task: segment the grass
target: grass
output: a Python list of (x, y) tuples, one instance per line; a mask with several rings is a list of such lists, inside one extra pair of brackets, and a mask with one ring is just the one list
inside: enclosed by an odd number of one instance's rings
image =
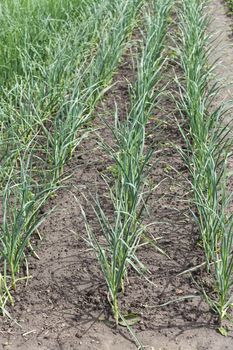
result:
[(0, 34), (1, 42), (0, 66), (1, 68), (1, 85), (9, 85), (16, 75), (24, 75), (24, 60), (22, 56), (27, 55), (30, 60), (40, 62), (48, 62), (50, 58), (50, 50), (48, 50), (61, 34), (67, 35), (68, 31), (81, 20), (83, 16), (82, 12), (87, 8), (87, 4), (91, 1), (78, 0), (64, 1), (43, 0), (39, 2), (31, 0), (22, 1), (18, 0), (13, 2), (8, 0), (2, 0), (0, 10), (0, 16), (2, 25)]
[(186, 144), (186, 149), (182, 152), (190, 173), (195, 204), (197, 212), (196, 217), (206, 259), (207, 271), (212, 279), (212, 292), (205, 290), (204, 293), (212, 309), (218, 314), (220, 325), (227, 314), (232, 302), (233, 272), (233, 257), (232, 253), (233, 237), (233, 223), (230, 207), (231, 195), (228, 191), (228, 170), (227, 166), (229, 157), (231, 153), (231, 144), (229, 134), (229, 126), (224, 119), (226, 108), (221, 105), (216, 108), (212, 107), (220, 88), (214, 81), (213, 71), (214, 67), (209, 64), (211, 38), (207, 33), (208, 22), (209, 18), (206, 14), (206, 2), (197, 0), (184, 0), (180, 11), (179, 22), (180, 38), (179, 53), (181, 65), (184, 75), (184, 80), (180, 80), (178, 84), (180, 91), (180, 99), (178, 105), (183, 121), (180, 129)]

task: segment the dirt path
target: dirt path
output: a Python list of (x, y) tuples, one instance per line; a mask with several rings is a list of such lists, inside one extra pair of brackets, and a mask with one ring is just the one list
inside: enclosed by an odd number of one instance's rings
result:
[(233, 100), (233, 31), (232, 33), (233, 26), (233, 22), (232, 17), (226, 16), (226, 8), (222, 0), (210, 0), (209, 10), (211, 14), (212, 20), (210, 24), (210, 31), (216, 48), (213, 53), (212, 58), (213, 63), (217, 59), (219, 60), (216, 68), (216, 72), (217, 76), (225, 87), (223, 88), (219, 97), (219, 102)]
[[(45, 239), (37, 244), (40, 261), (30, 257), (29, 267), (33, 277), (26, 289), (22, 285), (16, 296), (16, 304), (11, 314), (19, 323), (20, 327), (13, 322), (3, 321), (0, 330), (0, 350), (134, 350), (135, 346), (129, 338), (128, 332), (124, 329), (116, 330), (106, 318), (108, 309), (106, 301), (106, 292), (101, 273), (94, 258), (82, 238), (85, 234), (83, 222), (75, 197), (81, 198), (80, 193), (99, 190), (104, 195), (106, 187), (100, 176), (112, 162), (98, 148), (93, 134), (78, 151), (67, 171), (74, 171), (74, 176), (67, 184), (67, 188), (62, 190), (49, 204), (47, 209), (53, 204), (57, 205), (57, 211), (51, 215), (41, 229)], [(167, 180), (150, 199), (150, 221), (161, 221), (149, 231), (156, 240), (160, 236), (160, 246), (170, 255), (170, 260), (155, 251), (151, 246), (139, 253), (152, 272), (151, 278), (156, 285), (156, 288), (133, 274), (122, 305), (125, 309), (140, 312), (142, 321), (136, 328), (137, 335), (148, 350), (233, 350), (233, 333), (225, 339), (215, 331), (214, 319), (205, 304), (198, 298), (189, 299), (184, 302), (171, 304), (163, 308), (157, 307), (160, 303), (187, 295), (196, 295), (198, 290), (187, 275), (177, 277), (178, 273), (202, 260), (201, 252), (196, 245), (197, 234), (189, 216), (189, 205), (186, 195), (186, 186), (180, 175), (186, 173), (183, 163), (176, 151), (166, 144), (168, 140), (178, 144), (182, 141), (173, 119), (174, 110), (170, 100), (163, 98), (163, 111), (156, 111), (156, 117), (164, 123), (155, 135), (157, 148), (163, 148), (163, 154), (151, 175), (151, 181)], [(233, 82), (233, 53), (232, 42), (229, 37), (231, 20), (225, 16), (223, 7), (218, 0), (213, 0), (210, 6), (213, 17), (211, 28), (219, 38), (220, 44), (215, 56), (221, 55), (222, 62), (217, 73), (228, 83)], [(124, 81), (124, 77), (130, 78), (132, 69), (127, 59), (120, 69), (117, 79), (123, 81), (112, 93), (120, 96), (118, 101), (122, 106), (122, 114), (125, 110), (122, 100), (127, 101), (127, 86)], [(97, 112), (107, 114), (111, 119), (113, 108), (112, 95), (106, 97), (103, 108)], [(229, 99), (233, 94), (233, 90), (228, 86), (219, 99)], [(101, 135), (107, 140), (111, 139), (111, 133), (104, 127)], [(95, 226), (94, 217), (89, 208), (87, 210), (90, 219)], [(169, 70), (166, 77), (169, 81)], [(178, 172), (172, 170), (172, 165)]]

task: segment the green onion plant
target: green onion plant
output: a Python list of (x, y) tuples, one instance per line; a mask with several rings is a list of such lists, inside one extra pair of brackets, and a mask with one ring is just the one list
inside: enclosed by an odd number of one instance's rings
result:
[(1, 275), (1, 290), (5, 292), (1, 296), (4, 300), (4, 295), (10, 297), (11, 303), (13, 299), (10, 295), (10, 289), (15, 290), (17, 281), (20, 274), (20, 269), (23, 263), (27, 265), (26, 253), (27, 249), (31, 250), (30, 238), (36, 231), (46, 216), (40, 214), (42, 208), (50, 196), (55, 190), (55, 188), (43, 188), (33, 181), (31, 173), (32, 171), (30, 154), (25, 154), (23, 158), (19, 160), (20, 164), (20, 170), (17, 179), (17, 183), (15, 178), (10, 175), (2, 194), (2, 221), (0, 229), (0, 259), (2, 268)]
[[(114, 1), (107, 5), (109, 21), (106, 21), (106, 27), (101, 28), (99, 40), (100, 41), (92, 60), (86, 68), (80, 67), (74, 80), (71, 88), (72, 92), (69, 97), (65, 96), (64, 101), (55, 117), (54, 130), (50, 133), (44, 125), (44, 129), (48, 143), (47, 147), (48, 151), (54, 171), (53, 181), (57, 181), (62, 176), (65, 163), (70, 159), (74, 151), (84, 135), (82, 128), (92, 119), (93, 111), (97, 103), (110, 84), (111, 80), (127, 42), (127, 40), (136, 22), (137, 16), (142, 0), (129, 0), (125, 1)], [(80, 130), (82, 135), (80, 138)]]
[(180, 94), (177, 103), (182, 119), (180, 129), (184, 139), (186, 147), (182, 152), (189, 170), (196, 209), (195, 217), (198, 224), (206, 260), (207, 271), (212, 281), (212, 291), (204, 291), (206, 297), (213, 310), (218, 314), (220, 323), (227, 315), (228, 310), (232, 304), (233, 280), (233, 217), (230, 209), (231, 195), (228, 191), (228, 159), (231, 154), (232, 143), (229, 136), (230, 127), (224, 119), (227, 109), (223, 104), (216, 107), (216, 98), (220, 89), (219, 83), (215, 83), (214, 70), (215, 64), (210, 65), (211, 48), (210, 50), (211, 37), (208, 33), (208, 26), (209, 18), (207, 14), (206, 1), (200, 0), (184, 0), (181, 5), (179, 15), (179, 31), (180, 35), (179, 50), (180, 63), (183, 73), (183, 78), (177, 79)]
[(3, 49), (0, 54), (1, 71), (0, 76), (1, 85), (0, 90), (0, 172), (2, 205), (1, 210), (0, 257), (1, 264), (0, 275), (0, 307), (5, 314), (7, 301), (13, 302), (12, 292), (16, 287), (16, 282), (24, 277), (23, 265), (27, 266), (27, 253), (34, 251), (30, 239), (45, 217), (40, 215), (40, 211), (55, 190), (59, 172), (79, 141), (76, 134), (78, 128), (82, 139), (81, 127), (86, 119), (86, 110), (90, 114), (90, 97), (92, 97), (89, 86), (80, 79), (93, 65), (93, 60), (99, 47), (99, 42), (107, 27), (111, 28), (112, 15), (106, 0), (87, 1), (89, 0), (51, 1), (44, 0), (37, 2), (30, 0), (12, 2), (5, 0), (0, 4), (0, 16), (2, 23), (0, 34)]
[(134, 268), (140, 275), (145, 271), (145, 267), (137, 256), (137, 250), (143, 244), (141, 238), (145, 228), (142, 222), (142, 215), (145, 204), (145, 196), (149, 194), (146, 185), (147, 174), (149, 169), (149, 161), (153, 153), (152, 147), (146, 147), (146, 127), (161, 92), (157, 89), (161, 78), (161, 70), (166, 59), (164, 53), (165, 41), (168, 22), (172, 1), (168, 0), (151, 1), (146, 14), (144, 31), (137, 60), (137, 71), (136, 80), (131, 87), (130, 91), (131, 99), (131, 108), (124, 121), (119, 120), (117, 110), (116, 112), (114, 128), (110, 126), (115, 142), (115, 146), (103, 144), (105, 148), (113, 159), (115, 163), (115, 179), (113, 187), (109, 186), (110, 196), (114, 212), (114, 218), (109, 218), (104, 210), (98, 197), (95, 201), (94, 210), (101, 226), (102, 236), (97, 236), (90, 226), (83, 210), (88, 236), (88, 242), (96, 254), (109, 290), (109, 300), (116, 323), (122, 318), (119, 303), (119, 293), (124, 291), (129, 268)]

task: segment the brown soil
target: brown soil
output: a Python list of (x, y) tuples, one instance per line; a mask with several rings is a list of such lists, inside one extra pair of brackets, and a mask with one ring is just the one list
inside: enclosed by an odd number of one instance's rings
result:
[[(83, 143), (67, 169), (67, 173), (73, 172), (73, 177), (66, 181), (66, 185), (48, 204), (46, 210), (56, 205), (56, 209), (48, 218), (41, 229), (43, 240), (35, 242), (40, 259), (29, 258), (29, 268), (33, 277), (28, 283), (27, 287), (20, 285), (15, 298), (15, 305), (11, 312), (14, 321), (2, 320), (0, 331), (0, 349), (9, 350), (77, 350), (128, 350), (137, 348), (124, 327), (115, 328), (110, 315), (105, 284), (95, 258), (83, 239), (86, 235), (83, 220), (78, 202), (84, 206), (90, 223), (95, 230), (99, 229), (89, 201), (84, 200), (83, 194), (90, 199), (90, 194), (97, 191), (107, 211), (111, 214), (111, 209), (108, 205), (106, 185), (101, 176), (107, 173), (112, 160), (98, 146), (95, 135), (93, 132)], [(190, 212), (189, 193), (189, 185), (186, 179), (187, 175), (183, 162), (174, 145), (182, 144), (181, 137), (174, 121), (174, 107), (172, 101), (164, 96), (160, 102), (161, 110), (156, 111), (148, 131), (155, 141), (155, 149), (159, 151), (152, 160), (153, 168), (149, 179), (155, 184), (163, 181), (149, 199), (149, 215), (145, 215), (144, 223), (155, 222), (148, 233), (166, 253), (169, 257), (162, 255), (152, 245), (148, 245), (139, 252), (140, 257), (150, 270), (149, 278), (153, 284), (131, 272), (125, 294), (121, 301), (121, 308), (127, 312), (132, 311), (140, 314), (141, 320), (134, 330), (141, 342), (151, 350), (233, 350), (233, 331), (226, 339), (216, 332), (216, 320), (203, 300), (194, 279), (202, 272), (199, 270), (191, 276), (187, 274), (177, 275), (181, 272), (203, 262), (202, 252), (197, 243), (198, 237)], [(126, 79), (133, 80), (132, 65), (127, 53), (115, 79), (118, 83), (108, 93), (99, 109), (95, 121), (101, 135), (107, 142), (112, 142), (112, 135), (100, 117), (108, 118), (109, 122), (113, 119), (114, 97), (121, 107), (119, 113), (124, 116), (128, 99), (128, 91)], [(211, 10), (214, 15), (212, 27), (215, 31), (230, 32), (229, 19), (224, 14), (223, 5), (217, 0), (212, 0)], [(233, 69), (231, 41), (226, 34), (221, 40), (225, 42), (224, 60), (228, 55)], [(149, 130), (158, 121), (163, 122), (155, 131)], [(223, 69), (221, 74), (227, 77), (229, 72), (229, 65)], [(158, 305), (177, 299), (181, 300), (162, 307)], [(166, 73), (168, 81), (173, 68), (168, 66)], [(202, 275), (203, 282), (207, 286), (209, 281)]]

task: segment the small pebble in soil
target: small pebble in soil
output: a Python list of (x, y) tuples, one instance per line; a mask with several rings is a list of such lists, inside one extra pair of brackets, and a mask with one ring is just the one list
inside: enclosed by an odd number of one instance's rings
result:
[(83, 332), (79, 331), (74, 335), (78, 338), (82, 338), (82, 333)]
[(142, 323), (139, 327), (139, 328), (141, 331), (145, 331), (146, 330), (146, 326), (143, 324)]

